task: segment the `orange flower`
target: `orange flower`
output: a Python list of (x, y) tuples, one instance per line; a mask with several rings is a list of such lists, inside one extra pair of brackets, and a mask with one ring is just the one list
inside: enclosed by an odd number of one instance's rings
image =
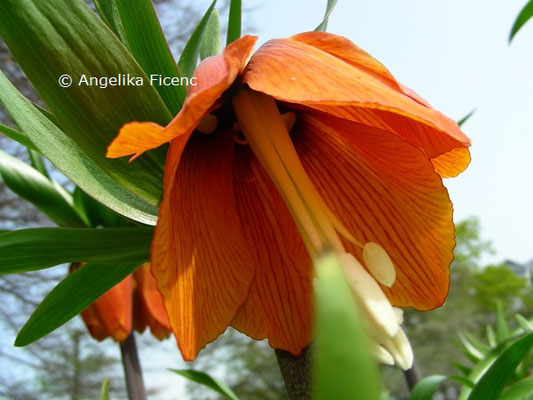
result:
[(170, 336), (170, 326), (161, 295), (157, 290), (155, 280), (151, 274), (149, 264), (144, 264), (127, 277), (104, 294), (95, 302), (81, 313), (82, 318), (91, 336), (100, 341), (110, 337), (119, 342), (124, 341), (130, 334), (132, 330), (132, 318), (134, 327), (139, 332), (143, 332), (148, 325), (153, 335), (160, 340)]
[[(397, 82), (384, 66), (346, 39), (332, 34), (313, 32), (267, 42), (247, 61), (257, 38), (248, 35), (230, 44), (221, 55), (205, 59), (197, 68), (198, 85), (190, 88), (183, 108), (166, 128), (150, 122), (133, 122), (125, 125), (108, 149), (108, 157), (137, 156), (170, 140), (171, 144), (165, 165), (164, 193), (152, 246), (151, 264), (184, 359), (193, 360), (201, 348), (221, 334), (230, 325), (255, 339), (268, 338), (270, 345), (297, 354), (311, 341), (312, 258), (329, 247), (342, 255), (349, 279), (373, 319), (372, 302), (366, 304), (360, 279), (370, 278), (375, 296), (386, 295), (392, 304), (426, 310), (442, 305), (450, 285), (448, 268), (453, 258), (454, 234), (451, 203), (441, 178), (459, 175), (469, 163), (468, 139), (453, 121), (431, 108), (423, 99)], [(396, 321), (391, 325), (375, 316), (376, 342), (390, 348), (404, 345), (393, 310), (388, 302), (383, 312)], [(361, 266), (364, 262), (374, 279)]]

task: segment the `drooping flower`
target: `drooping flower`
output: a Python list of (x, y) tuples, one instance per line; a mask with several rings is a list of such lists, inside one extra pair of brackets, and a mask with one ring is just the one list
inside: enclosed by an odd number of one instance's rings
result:
[(156, 287), (156, 282), (151, 273), (149, 264), (144, 264), (127, 277), (104, 294), (95, 302), (81, 313), (82, 318), (91, 336), (100, 341), (109, 337), (118, 342), (122, 342), (132, 333), (132, 327), (139, 332), (143, 332), (148, 325), (152, 333), (157, 339), (162, 340), (170, 335), (170, 325), (161, 294)]
[(204, 59), (195, 72), (199, 85), (190, 88), (182, 110), (165, 128), (150, 122), (133, 122), (125, 125), (108, 149), (108, 157), (137, 156), (166, 142), (171, 142), (165, 168), (164, 193), (152, 246), (151, 264), (184, 359), (193, 360), (201, 348), (221, 334), (230, 325), (255, 339), (267, 338), (271, 346), (297, 354), (312, 341), (312, 259), (328, 249), (338, 253), (381, 359), (408, 368), (413, 358), (401, 327), (401, 312), (390, 305), (428, 310), (440, 306), (446, 298), (449, 283), (448, 268), (453, 258), (454, 236), (452, 206), (441, 178), (459, 175), (469, 163), (469, 141), (454, 122), (428, 105), (422, 98), (396, 81), (384, 66), (346, 39), (332, 34), (312, 32), (267, 42), (249, 59), (256, 37), (246, 36), (230, 44), (222, 55)]

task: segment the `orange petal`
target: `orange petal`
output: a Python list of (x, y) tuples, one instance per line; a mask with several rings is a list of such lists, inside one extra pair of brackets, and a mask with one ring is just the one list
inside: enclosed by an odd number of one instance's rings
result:
[(239, 73), (241, 73), (257, 39), (253, 36), (245, 36), (230, 44), (224, 51), (222, 55), (206, 58), (199, 65), (194, 74), (197, 79), (197, 85), (189, 88), (183, 107), (173, 120), (164, 128), (152, 122), (135, 122), (124, 125), (117, 136), (107, 149), (107, 157), (114, 158), (135, 154), (134, 159), (146, 151), (157, 147), (179, 136), (190, 134), (201, 121), (215, 103), (233, 83)]
[[(302, 117), (295, 133), (295, 143), (307, 171), (328, 205), (360, 243), (374, 242), (382, 246), (390, 256), (396, 268), (397, 278), (391, 289), (381, 286), (393, 304), (404, 307), (413, 307), (424, 310), (434, 308), (442, 304), (447, 295), (449, 283), (449, 266), (453, 258), (454, 238), (454, 228), (452, 220), (452, 206), (441, 178), (434, 170), (432, 164), (419, 149), (407, 143), (396, 136), (380, 130), (322, 114), (309, 114)], [(363, 262), (360, 249), (350, 244), (345, 243), (350, 252)]]
[(150, 264), (144, 264), (135, 270), (133, 274), (136, 285), (134, 293), (134, 326), (137, 331), (142, 332), (148, 325), (152, 333), (157, 339), (161, 340), (169, 336), (171, 330), (170, 325), (162, 297), (156, 286), (156, 282), (150, 270)]
[(92, 337), (100, 341), (108, 337), (112, 337), (115, 341), (120, 342), (124, 341), (130, 335), (132, 327), (132, 278), (130, 274), (129, 276), (109, 290), (81, 313), (82, 318), (88, 330)]
[(253, 263), (240, 224), (233, 189), (233, 134), (229, 132), (219, 132), (209, 135), (193, 135), (184, 150), (184, 142), (174, 140), (170, 148), (165, 169), (164, 194), (159, 213), (159, 218), (152, 245), (151, 259), (152, 271), (157, 281), (158, 288), (163, 296), (173, 332), (176, 336), (180, 350), (185, 360), (193, 360), (201, 348), (221, 334), (231, 322), (247, 295), (254, 273)]
[[(282, 39), (269, 41), (254, 54), (244, 71), (243, 80), (253, 89), (270, 95), (279, 100), (298, 105), (302, 105), (346, 119), (387, 130), (398, 135), (410, 143), (423, 149), (429, 157), (436, 157), (455, 148), (469, 146), (469, 140), (461, 131), (455, 122), (431, 108), (413, 92), (394, 84), (384, 67), (354, 46), (349, 46), (343, 38), (332, 40), (330, 35), (318, 34), (308, 35), (294, 39)], [(317, 45), (317, 40), (320, 36), (324, 36), (324, 43)], [(307, 40), (310, 44), (304, 43), (303, 38)]]
[(234, 172), (236, 197), (243, 228), (257, 265), (255, 277), (251, 285), (248, 297), (231, 324), (240, 331), (257, 340), (267, 338), (271, 347), (288, 351), (296, 355), (311, 342), (311, 302), (312, 296), (311, 277), (312, 273), (311, 262), (301, 238), (285, 204), (263, 168), (253, 155), (249, 147), (238, 146), (235, 151), (236, 159)]
[(445, 178), (449, 178), (454, 177), (458, 175), (466, 169), (469, 164), (471, 160), (470, 153), (468, 149), (463, 147), (459, 147), (454, 149), (435, 158), (431, 159), (432, 162), (436, 171), (441, 177)]

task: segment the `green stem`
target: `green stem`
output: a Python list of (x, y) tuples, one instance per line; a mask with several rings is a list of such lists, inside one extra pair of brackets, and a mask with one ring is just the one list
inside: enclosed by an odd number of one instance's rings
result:
[(142, 372), (138, 356), (137, 349), (133, 331), (125, 341), (120, 344), (122, 359), (122, 363), (124, 368), (127, 391), (129, 400), (146, 400), (146, 393), (142, 376)]
[(275, 352), (286, 389), (290, 400), (311, 400), (311, 383), (310, 360), (310, 350), (307, 346), (299, 356), (294, 356), (287, 352), (276, 349)]

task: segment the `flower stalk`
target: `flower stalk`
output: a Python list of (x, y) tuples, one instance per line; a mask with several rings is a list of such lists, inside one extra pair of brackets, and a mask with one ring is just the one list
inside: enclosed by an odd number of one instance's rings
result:
[(146, 392), (142, 375), (142, 371), (138, 355), (136, 343), (133, 331), (120, 345), (122, 359), (128, 396), (128, 400), (147, 400)]

